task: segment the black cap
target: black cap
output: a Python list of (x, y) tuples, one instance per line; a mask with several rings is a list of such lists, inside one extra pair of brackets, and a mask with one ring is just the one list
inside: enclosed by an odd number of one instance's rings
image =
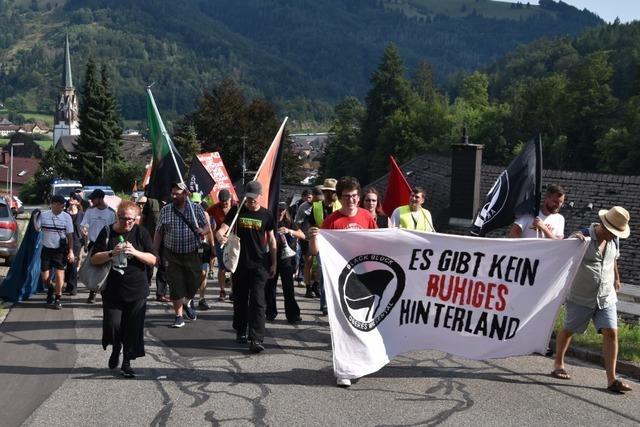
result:
[(64, 197), (60, 195), (54, 195), (51, 199), (51, 203), (56, 203), (65, 204), (66, 201)]
[(231, 199), (231, 195), (228, 189), (223, 189), (219, 191), (218, 196), (218, 200), (221, 201), (227, 201)]
[(105, 194), (103, 190), (101, 189), (94, 189), (91, 194), (88, 196), (89, 200), (97, 199), (106, 197), (105, 196)]
[(260, 182), (256, 181), (250, 181), (246, 184), (245, 191), (245, 197), (254, 199), (261, 195), (262, 193), (262, 186)]

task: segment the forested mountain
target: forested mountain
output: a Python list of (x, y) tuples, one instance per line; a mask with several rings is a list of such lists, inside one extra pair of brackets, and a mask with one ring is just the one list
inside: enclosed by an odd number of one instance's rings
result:
[(70, 38), (75, 83), (79, 88), (87, 59), (92, 56), (98, 64), (106, 64), (124, 117), (130, 119), (144, 118), (144, 86), (154, 81), (159, 107), (169, 115), (181, 115), (191, 111), (203, 88), (211, 87), (227, 76), (236, 80), (250, 95), (262, 95), (282, 110), (290, 113), (294, 122), (324, 118), (332, 112), (328, 106), (348, 95), (363, 98), (369, 86), (369, 80), (388, 42), (396, 44), (409, 69), (414, 69), (423, 58), (431, 64), (437, 81), (442, 83), (453, 73), (473, 70), (489, 63), (523, 43), (528, 43), (542, 36), (577, 35), (587, 27), (603, 24), (597, 16), (551, 0), (543, 0), (540, 7), (481, 0), (228, 0), (0, 0), (0, 100), (14, 110), (51, 111), (61, 76), (64, 38), (67, 32)]

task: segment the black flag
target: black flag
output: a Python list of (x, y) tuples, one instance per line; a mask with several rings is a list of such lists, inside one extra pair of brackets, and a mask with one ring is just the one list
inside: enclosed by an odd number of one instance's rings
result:
[(511, 224), (516, 216), (527, 214), (537, 215), (540, 203), (540, 194), (542, 167), (541, 142), (539, 138), (530, 140), (525, 146), (522, 151), (499, 176), (487, 195), (486, 199), (471, 228), (471, 235), (483, 236), (490, 231), (507, 225)]
[(187, 178), (186, 184), (190, 192), (198, 192), (204, 195), (210, 194), (216, 182), (203, 165), (197, 156), (198, 155), (194, 155)]

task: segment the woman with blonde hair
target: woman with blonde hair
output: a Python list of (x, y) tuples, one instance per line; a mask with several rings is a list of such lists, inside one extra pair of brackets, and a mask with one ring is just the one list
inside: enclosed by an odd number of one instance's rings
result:
[(131, 367), (130, 360), (145, 356), (144, 345), (144, 327), (146, 307), (146, 300), (149, 294), (149, 282), (147, 276), (147, 266), (154, 266), (157, 258), (153, 252), (151, 237), (145, 228), (136, 224), (136, 220), (140, 214), (140, 207), (133, 201), (122, 201), (117, 210), (117, 221), (109, 227), (102, 230), (96, 240), (91, 258), (92, 263), (98, 265), (112, 261), (112, 268), (107, 277), (106, 284), (101, 293), (103, 298), (103, 327), (102, 344), (105, 351), (108, 345), (112, 345), (112, 352), (108, 363), (109, 369), (114, 369), (118, 366), (121, 349), (123, 354), (121, 369), (124, 378), (133, 378), (135, 374)]

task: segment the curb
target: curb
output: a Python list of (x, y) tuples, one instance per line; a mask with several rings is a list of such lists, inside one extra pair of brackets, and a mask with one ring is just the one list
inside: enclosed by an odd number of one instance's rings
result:
[[(567, 351), (567, 355), (603, 367), (604, 365), (604, 360), (601, 354), (584, 348), (570, 346)], [(640, 364), (629, 361), (626, 361), (618, 359), (616, 365), (616, 373), (623, 374), (640, 381)], [(555, 349), (555, 340), (551, 340), (550, 343), (551, 348)]]

